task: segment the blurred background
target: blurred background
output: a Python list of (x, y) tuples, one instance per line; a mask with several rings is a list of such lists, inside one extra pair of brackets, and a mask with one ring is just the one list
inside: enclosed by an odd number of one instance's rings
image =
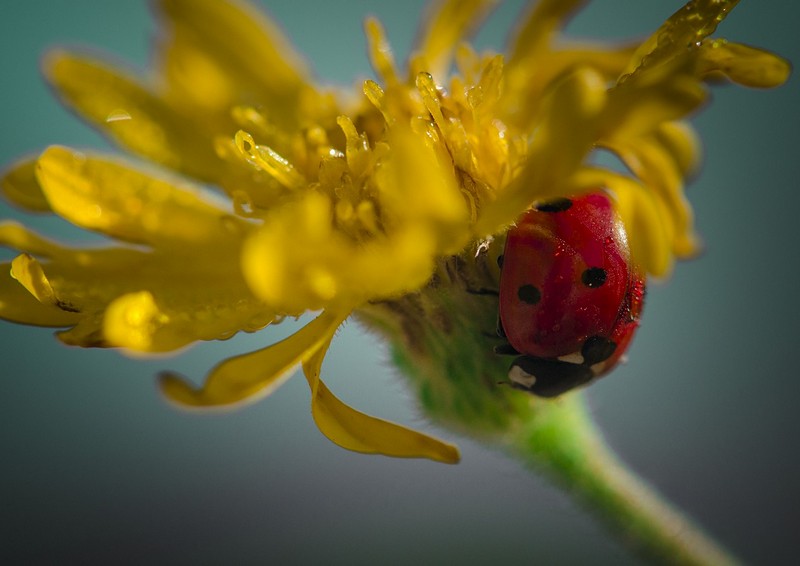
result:
[[(307, 386), (301, 377), (292, 379), (270, 398), (234, 413), (203, 415), (181, 412), (166, 404), (155, 389), (154, 374), (166, 368), (200, 379), (220, 359), (263, 346), (292, 331), (290, 324), (193, 348), (175, 357), (141, 361), (110, 351), (70, 349), (57, 342), (50, 331), (0, 323), (0, 563), (112, 563), (436, 564), (445, 561), (463, 564), (637, 564), (624, 548), (566, 495), (504, 456), (428, 423), (378, 341), (349, 323), (335, 340), (324, 369), (327, 382), (345, 401), (364, 411), (428, 430), (459, 443), (464, 460), (457, 466), (358, 455), (335, 447), (318, 432), (309, 414)], [(797, 346), (800, 309), (798, 243), (800, 116), (796, 75), (783, 88), (765, 93), (736, 87), (715, 88), (713, 105), (695, 119), (706, 146), (704, 169), (689, 190), (707, 250), (701, 258), (678, 266), (670, 280), (651, 286), (642, 327), (625, 366), (587, 391), (595, 417), (624, 460), (747, 562), (774, 565), (793, 561), (800, 521), (800, 475)], [(145, 68), (154, 27), (146, 2), (104, 2), (97, 0), (33, 0), (7, 3), (0, 21), (0, 164), (55, 144), (108, 149), (107, 143), (57, 104), (38, 74), (38, 60), (53, 45), (90, 45)], [(263, 2), (324, 82), (349, 86), (370, 76), (361, 26), (367, 12), (382, 19), (399, 60), (408, 53), (423, 2), (319, 2)], [(771, 49), (800, 62), (800, 43), (790, 25), (800, 19), (800, 3), (777, 0), (768, 3), (742, 2), (716, 35)], [(681, 2), (659, 0), (597, 0), (574, 21), (569, 32), (584, 37), (632, 38), (653, 31)], [(493, 16), (477, 39), (478, 46), (500, 50), (523, 2), (507, 2)], [(78, 242), (86, 237), (60, 222), (37, 218), (32, 225), (50, 234)], [(1, 204), (3, 218), (23, 215)]]

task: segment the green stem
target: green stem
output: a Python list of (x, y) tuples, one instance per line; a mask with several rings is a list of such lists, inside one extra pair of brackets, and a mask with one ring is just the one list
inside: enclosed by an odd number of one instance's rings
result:
[(492, 353), (492, 346), (498, 342), (489, 338), (496, 324), (497, 300), (487, 296), (477, 296), (469, 290), (497, 288), (496, 248), (487, 254), (452, 259), (441, 266), (432, 285), (416, 295), (409, 295), (398, 301), (370, 305), (359, 312), (361, 321), (386, 336), (392, 342), (394, 362), (410, 379), (418, 394), (422, 407), (433, 419), (494, 446), (505, 446), (527, 465), (547, 474), (605, 522), (610, 531), (651, 561), (656, 563), (706, 565), (736, 564), (735, 558), (712, 540), (696, 525), (665, 501), (662, 496), (626, 467), (613, 453), (588, 415), (581, 392), (571, 392), (556, 400), (536, 398), (507, 385), (508, 360)]
[(662, 496), (621, 462), (610, 448), (589, 416), (581, 395), (573, 395), (545, 411), (538, 410), (536, 417), (519, 429), (512, 439), (511, 449), (523, 462), (539, 471), (544, 471), (602, 519), (616, 535), (620, 535), (639, 553), (653, 562), (667, 564), (708, 565), (738, 564), (733, 556), (704, 533), (702, 529), (668, 503)]

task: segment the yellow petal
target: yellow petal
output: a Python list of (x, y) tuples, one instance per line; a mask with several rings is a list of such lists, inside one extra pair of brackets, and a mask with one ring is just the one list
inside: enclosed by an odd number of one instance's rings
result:
[(60, 255), (66, 250), (62, 246), (33, 232), (21, 224), (13, 221), (0, 222), (0, 246), (10, 247), (10, 248), (39, 256), (44, 256), (48, 257)]
[(41, 303), (56, 306), (61, 302), (57, 297), (50, 282), (44, 273), (41, 264), (28, 254), (23, 254), (18, 256), (12, 261), (11, 268), (11, 276), (19, 282), (32, 295)]
[(14, 322), (30, 325), (49, 327), (65, 327), (75, 325), (80, 318), (79, 314), (62, 310), (50, 303), (42, 303), (29, 292), (27, 288), (11, 275), (12, 263), (0, 263), (0, 318)]
[(698, 250), (698, 241), (693, 229), (693, 214), (691, 206), (685, 197), (683, 180), (677, 165), (668, 152), (658, 145), (652, 137), (643, 137), (629, 143), (611, 144), (606, 147), (616, 153), (623, 162), (642, 182), (646, 187), (653, 191), (663, 205), (662, 210), (665, 222), (671, 223), (674, 236), (672, 246), (674, 254), (682, 259), (696, 254)]
[[(194, 283), (199, 289), (180, 281), (185, 274), (164, 269), (163, 280), (153, 273), (157, 263), (145, 266), (145, 276), (138, 276), (129, 281), (120, 281), (105, 272), (98, 278), (85, 281), (82, 286), (74, 279), (68, 280), (61, 278), (57, 292), (66, 297), (75, 297), (74, 301), (82, 300), (86, 314), (75, 328), (59, 333), (58, 338), (67, 344), (88, 347), (123, 347), (131, 353), (161, 353), (174, 351), (201, 340), (225, 340), (240, 331), (256, 331), (269, 324), (275, 315), (240, 287), (241, 281), (228, 287), (220, 280), (205, 280), (197, 278)], [(168, 260), (160, 264), (165, 268)]]
[(383, 27), (377, 19), (373, 17), (367, 17), (364, 23), (365, 33), (368, 43), (368, 53), (372, 67), (385, 84), (389, 87), (398, 83), (397, 70), (392, 51), (385, 34)]
[(48, 79), (69, 106), (73, 107), (91, 123), (99, 128), (114, 141), (136, 153), (172, 168), (207, 181), (214, 181), (220, 178), (222, 163), (214, 151), (211, 134), (204, 131), (202, 121), (196, 116), (185, 114), (178, 108), (172, 108), (146, 86), (106, 64), (73, 54), (57, 51), (49, 54), (44, 62), (44, 71)]
[(0, 228), (0, 243), (50, 260), (42, 264), (27, 253), (14, 260), (14, 275), (32, 295), (44, 303), (73, 312), (81, 312), (75, 328), (59, 333), (59, 338), (67, 344), (88, 347), (119, 347), (146, 352), (162, 352), (175, 350), (199, 340), (225, 339), (240, 331), (256, 331), (270, 323), (275, 315), (250, 293), (238, 271), (238, 257), (215, 256), (210, 262), (206, 248), (201, 248), (194, 254), (154, 253), (122, 248), (71, 249), (59, 246), (13, 223), (1, 223)]
[(539, 126), (531, 143), (527, 163), (516, 179), (499, 193), (497, 199), (486, 206), (474, 228), (477, 238), (494, 233), (515, 220), (521, 211), (526, 209), (534, 200), (564, 195), (560, 192), (563, 183), (582, 162), (598, 136), (598, 119), (603, 116), (606, 104), (606, 86), (603, 77), (593, 69), (581, 68), (566, 76), (553, 90), (550, 96), (545, 121)]
[(146, 290), (134, 293), (130, 293), (113, 300), (107, 307), (105, 311), (102, 332), (106, 340), (112, 344), (125, 347), (132, 350), (147, 352), (162, 352), (174, 350), (192, 342), (194, 339), (179, 339), (173, 328), (166, 338), (163, 332), (158, 332), (159, 328), (164, 326), (170, 322), (169, 317), (158, 307), (152, 294)]
[(331, 338), (337, 328), (350, 313), (325, 311), (313, 321), (291, 336), (264, 349), (231, 358), (217, 365), (208, 376), (203, 386), (198, 388), (175, 374), (166, 373), (161, 376), (160, 387), (167, 398), (180, 405), (192, 407), (208, 407), (234, 404), (266, 396), (273, 391), (289, 377), (289, 371), (304, 360), (308, 359)]
[(783, 58), (764, 50), (736, 43), (730, 43), (722, 39), (711, 41), (705, 40), (700, 47), (700, 72), (704, 75), (711, 75), (721, 73), (732, 81), (745, 86), (757, 88), (771, 88), (779, 86), (785, 83), (791, 73), (791, 64)]
[(267, 110), (269, 119), (283, 128), (294, 129), (302, 118), (298, 112), (300, 91), (307, 88), (307, 71), (301, 57), (295, 53), (276, 25), (264, 14), (247, 5), (225, 0), (159, 0), (155, 3), (162, 16), (164, 31), (161, 37), (161, 63), (169, 97), (177, 103), (223, 116), (234, 106), (242, 104), (257, 106)]
[(0, 190), (7, 200), (20, 207), (30, 212), (46, 213), (52, 212), (49, 204), (41, 189), (35, 176), (35, 158), (29, 158), (15, 164), (5, 172), (0, 183)]
[(534, 65), (520, 64), (505, 67), (502, 104), (498, 106), (498, 111), (505, 124), (514, 125), (524, 131), (532, 129), (542, 110), (542, 103), (548, 90), (565, 74), (576, 68), (583, 67), (592, 68), (610, 82), (617, 78), (629, 60), (636, 46), (631, 44), (618, 45), (594, 44), (567, 45), (553, 52), (549, 52)]
[(188, 186), (179, 187), (122, 164), (94, 156), (88, 156), (62, 147), (54, 146), (45, 151), (38, 162), (37, 175), (43, 190), (54, 211), (66, 219), (83, 228), (98, 231), (121, 240), (159, 247), (208, 246), (207, 254), (223, 249), (227, 254), (247, 229), (247, 224), (202, 198), (198, 191)]
[[(432, 12), (423, 19), (425, 25), (421, 31), (417, 54), (423, 58), (429, 67), (424, 70), (436, 77), (443, 77), (451, 64), (454, 51), (459, 42), (467, 35), (471, 33), (497, 2), (497, 0), (443, 0), (432, 5)], [(413, 69), (413, 75), (424, 69)]]
[[(392, 153), (382, 164), (380, 169), (376, 172), (376, 179), (380, 186), (379, 205), (386, 210), (387, 215), (402, 221), (411, 222), (428, 222), (445, 230), (449, 228), (461, 228), (469, 217), (466, 203), (459, 189), (452, 166), (452, 162), (440, 163), (434, 148), (429, 145), (424, 138), (415, 134), (404, 128), (393, 128), (389, 138)], [(456, 242), (453, 252), (458, 251), (464, 243)]]
[(637, 80), (620, 83), (608, 91), (608, 107), (603, 117), (604, 121), (602, 132), (605, 137), (634, 139), (643, 134), (648, 134), (657, 129), (665, 122), (682, 119), (702, 105), (708, 97), (704, 86), (690, 74), (691, 62), (688, 58), (676, 58), (656, 68), (651, 69)]
[(663, 123), (653, 134), (655, 141), (670, 154), (684, 177), (692, 177), (697, 171), (702, 158), (702, 147), (699, 139), (693, 128), (686, 122), (675, 121)]
[(691, 0), (666, 20), (659, 29), (640, 45), (623, 74), (621, 82), (638, 78), (648, 70), (659, 66), (696, 48), (708, 36), (714, 32), (719, 24), (736, 5), (740, 0)]
[(408, 219), (389, 234), (372, 237), (364, 241), (353, 240), (333, 227), (331, 201), (324, 195), (311, 193), (302, 200), (277, 210), (266, 219), (263, 227), (244, 243), (241, 258), (241, 269), (254, 294), (278, 312), (299, 314), (307, 310), (317, 310), (339, 303), (356, 304), (370, 300), (391, 298), (420, 288), (431, 276), (437, 251), (437, 233), (434, 226)]
[(536, 67), (535, 60), (542, 58), (545, 52), (549, 50), (553, 37), (565, 24), (570, 15), (577, 11), (587, 0), (540, 0), (528, 13), (511, 43), (509, 62), (509, 67), (515, 67), (519, 65)]
[(320, 431), (332, 441), (341, 447), (358, 452), (408, 458), (426, 458), (436, 461), (452, 464), (457, 463), (460, 458), (457, 447), (437, 439), (394, 423), (359, 412), (344, 403), (334, 395), (320, 379), (321, 365), (329, 345), (329, 341), (303, 362), (303, 370), (312, 392), (311, 408), (313, 417)]

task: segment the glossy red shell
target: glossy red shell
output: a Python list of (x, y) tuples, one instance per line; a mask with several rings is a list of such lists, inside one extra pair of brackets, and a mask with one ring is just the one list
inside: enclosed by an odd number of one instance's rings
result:
[(644, 291), (644, 278), (632, 265), (625, 231), (607, 195), (595, 193), (528, 210), (508, 233), (503, 259), (500, 286), (500, 318), (508, 343), (521, 354), (542, 358), (555, 358), (580, 353), (587, 339), (596, 336), (609, 339), (617, 345), (612, 355), (603, 364), (603, 368), (611, 368), (624, 353), (638, 323)]

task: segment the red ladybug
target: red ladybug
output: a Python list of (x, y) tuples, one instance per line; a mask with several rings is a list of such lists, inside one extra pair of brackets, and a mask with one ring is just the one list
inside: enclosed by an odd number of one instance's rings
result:
[(500, 353), (519, 354), (508, 371), (512, 385), (543, 397), (555, 397), (573, 388), (587, 383), (611, 370), (624, 354), (639, 323), (645, 291), (645, 276), (631, 261), (625, 230), (605, 193), (595, 193), (574, 198), (550, 201), (526, 212), (508, 233), (504, 253), (498, 259), (501, 269), (499, 300), (499, 331), (509, 344), (496, 350)]

